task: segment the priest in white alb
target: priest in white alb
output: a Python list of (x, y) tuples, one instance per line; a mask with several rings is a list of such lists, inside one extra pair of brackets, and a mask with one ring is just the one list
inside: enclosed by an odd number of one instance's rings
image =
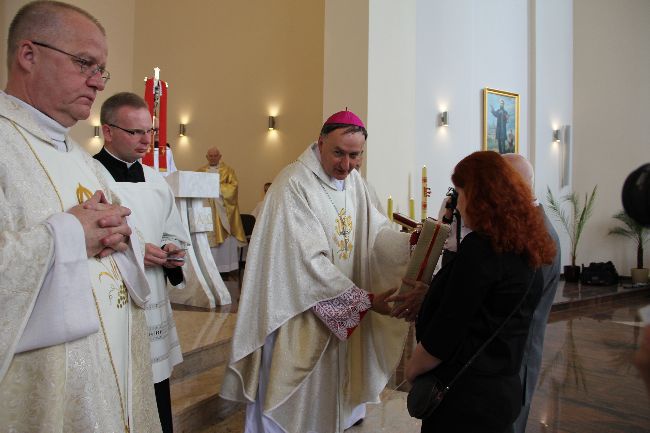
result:
[(152, 118), (145, 100), (132, 92), (120, 92), (108, 98), (102, 105), (100, 115), (105, 147), (93, 157), (101, 163), (110, 187), (132, 211), (131, 221), (135, 234), (145, 247), (144, 263), (146, 276), (152, 293), (145, 306), (145, 313), (148, 329), (155, 392), (163, 433), (173, 433), (173, 421), (169, 380), (174, 366), (182, 362), (182, 353), (167, 289), (167, 282), (179, 288), (184, 279), (182, 268), (186, 249), (190, 244), (190, 237), (181, 220), (172, 191), (160, 172), (139, 162), (151, 144)]
[(368, 190), (358, 172), (354, 168), (363, 151), (367, 135), (366, 128), (357, 116), (346, 110), (332, 115), (324, 124), (317, 142), (310, 145), (296, 161), (288, 166), (277, 176), (268, 192), (251, 239), (230, 360), (221, 392), (224, 398), (247, 403), (246, 433), (329, 433), (340, 432), (365, 418), (365, 403), (376, 403), (401, 357), (408, 325), (388, 316), (391, 307), (384, 300), (401, 281), (409, 255), (409, 237), (390, 228), (389, 222), (372, 204)]

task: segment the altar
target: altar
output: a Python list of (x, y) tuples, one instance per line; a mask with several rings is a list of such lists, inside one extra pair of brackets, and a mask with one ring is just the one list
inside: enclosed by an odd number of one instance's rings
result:
[(169, 185), (176, 199), (176, 203), (183, 223), (188, 229), (191, 236), (192, 244), (191, 248), (187, 251), (186, 262), (183, 268), (186, 286), (182, 289), (170, 288), (170, 299), (172, 303), (199, 307), (214, 308), (218, 305), (226, 305), (231, 303), (230, 294), (222, 279), (212, 256), (207, 235), (213, 228), (211, 208), (204, 207), (204, 198), (219, 198), (219, 174), (211, 173), (187, 171), (176, 171), (165, 178)]

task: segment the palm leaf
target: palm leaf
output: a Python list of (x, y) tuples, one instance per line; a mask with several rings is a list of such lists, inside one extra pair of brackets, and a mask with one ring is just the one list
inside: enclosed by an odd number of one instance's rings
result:
[[(571, 249), (571, 261), (573, 266), (575, 266), (578, 246), (581, 235), (587, 222), (592, 214), (597, 192), (597, 184), (589, 195), (585, 194), (584, 206), (581, 204), (578, 195), (574, 192), (561, 197), (560, 201), (556, 200), (548, 186), (547, 187), (547, 199), (548, 207), (557, 220), (561, 223), (570, 239)], [(563, 203), (568, 203), (571, 211), (570, 216), (562, 207)]]

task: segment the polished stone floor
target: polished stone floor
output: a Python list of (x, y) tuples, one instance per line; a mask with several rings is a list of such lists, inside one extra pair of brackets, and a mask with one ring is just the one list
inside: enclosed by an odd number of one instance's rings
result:
[[(561, 282), (546, 333), (542, 372), (531, 410), (527, 433), (555, 433), (650, 432), (650, 400), (630, 358), (638, 346), (640, 324), (636, 313), (639, 307), (650, 303), (650, 290), (618, 287), (589, 287)], [(243, 433), (243, 410), (241, 406), (229, 405), (215, 397), (227, 358), (228, 342), (235, 322), (237, 302), (232, 305), (209, 312), (178, 308), (175, 315), (187, 366), (181, 365), (176, 383), (172, 379), (176, 432), (223, 433)], [(419, 423), (407, 415), (404, 401), (405, 393), (392, 389), (384, 391), (382, 404), (368, 407), (368, 416), (361, 426), (350, 429), (350, 433), (400, 433), (419, 432)], [(226, 283), (236, 301), (238, 295), (238, 284), (232, 279)], [(196, 378), (192, 378), (192, 370), (200, 371)]]

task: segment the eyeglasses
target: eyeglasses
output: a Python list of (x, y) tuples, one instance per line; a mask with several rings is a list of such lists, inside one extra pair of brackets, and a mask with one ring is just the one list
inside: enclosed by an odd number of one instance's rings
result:
[(137, 135), (141, 137), (144, 137), (145, 135), (149, 135), (153, 132), (154, 134), (158, 132), (158, 128), (151, 128), (147, 130), (137, 129), (129, 129), (123, 128), (114, 124), (108, 124), (109, 127), (112, 127), (117, 128), (133, 136)]
[(75, 64), (76, 63), (80, 68), (80, 72), (85, 76), (89, 78), (95, 76), (98, 72), (102, 80), (106, 83), (110, 78), (110, 73), (103, 67), (96, 64), (89, 60), (69, 53), (60, 49), (44, 43), (35, 41), (30, 41), (35, 45), (47, 48), (69, 56)]

